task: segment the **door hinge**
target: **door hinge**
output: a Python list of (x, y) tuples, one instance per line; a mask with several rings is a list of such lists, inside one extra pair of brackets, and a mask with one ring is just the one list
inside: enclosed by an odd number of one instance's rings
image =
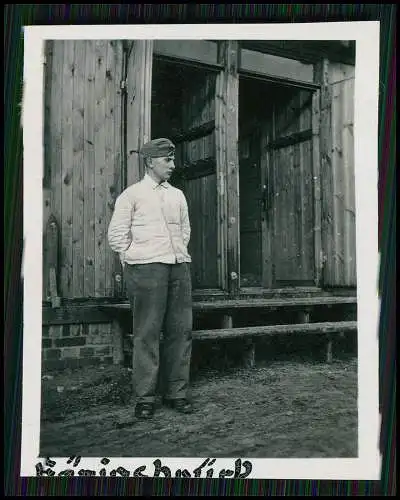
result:
[(121, 80), (120, 85), (120, 89), (124, 91), (126, 91), (127, 81), (125, 80)]

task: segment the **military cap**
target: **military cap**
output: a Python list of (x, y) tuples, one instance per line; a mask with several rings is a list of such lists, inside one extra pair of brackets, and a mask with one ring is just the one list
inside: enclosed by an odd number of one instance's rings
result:
[(140, 152), (143, 156), (150, 157), (167, 157), (173, 155), (175, 152), (175, 146), (169, 139), (165, 138), (157, 138), (159, 139), (154, 139), (144, 144), (140, 150)]

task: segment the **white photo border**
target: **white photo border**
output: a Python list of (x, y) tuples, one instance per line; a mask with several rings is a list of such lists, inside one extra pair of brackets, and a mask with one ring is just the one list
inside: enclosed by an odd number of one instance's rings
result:
[[(253, 459), (249, 457), (237, 457), (251, 462), (252, 470), (248, 478), (257, 479), (380, 480), (381, 456), (379, 449), (380, 419), (378, 403), (379, 377), (378, 341), (380, 301), (378, 290), (380, 258), (378, 248), (378, 111), (379, 79), (379, 45), (380, 21), (355, 22), (266, 24), (228, 24), (114, 25), (30, 26), (24, 28), (24, 75), (23, 118), (24, 192), (23, 209), (24, 241), (22, 272), (24, 285), (23, 316), (24, 320), (23, 343), (23, 357), (21, 477), (37, 476), (35, 465), (39, 462), (45, 463), (45, 457), (39, 457), (41, 394), (42, 295), (42, 269), (41, 265), (43, 201), (42, 181), (43, 175), (43, 79), (44, 41), (59, 39), (164, 39), (355, 40), (356, 46), (354, 135), (355, 139), (355, 160), (358, 324), (358, 459)], [(128, 458), (109, 457), (108, 471), (123, 467), (131, 472), (143, 465), (147, 467), (142, 473), (151, 476), (157, 458), (173, 472), (179, 469), (195, 470), (207, 457), (180, 458), (172, 457)], [(80, 468), (98, 471), (104, 467), (100, 462), (101, 458), (81, 458)], [(235, 469), (234, 458), (220, 458), (213, 464), (214, 470)], [(56, 463), (52, 468), (56, 474), (67, 468), (68, 457), (51, 457)], [(206, 466), (201, 477), (205, 477)]]

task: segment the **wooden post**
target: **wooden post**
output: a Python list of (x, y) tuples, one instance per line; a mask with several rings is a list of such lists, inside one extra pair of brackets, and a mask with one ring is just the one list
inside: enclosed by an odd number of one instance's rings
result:
[[(314, 250), (315, 272), (315, 284), (318, 288), (321, 284), (322, 258), (321, 225), (322, 221), (321, 206), (321, 191), (320, 146), (321, 114), (320, 110), (321, 106), (321, 90), (314, 91), (312, 102), (312, 134), (313, 188), (314, 218)], [(318, 68), (315, 68), (314, 74), (314, 78), (317, 83), (320, 83), (322, 75), (318, 73)]]
[(113, 320), (111, 328), (112, 332), (113, 346), (113, 365), (122, 365), (124, 358), (124, 340), (123, 329), (121, 326), (120, 322), (117, 318)]
[[(331, 284), (334, 278), (332, 264), (334, 257), (335, 247), (333, 197), (332, 158), (332, 129), (331, 125), (332, 119), (332, 96), (331, 87), (329, 81), (329, 62), (326, 58), (315, 66), (315, 78), (316, 82), (320, 83), (320, 132), (319, 136), (320, 162), (320, 195), (321, 225), (321, 246), (320, 255), (315, 257), (319, 259), (318, 265), (320, 270), (319, 280), (326, 284)], [(314, 207), (318, 210), (318, 206)]]
[(310, 310), (306, 309), (305, 309), (299, 312), (299, 319), (300, 323), (309, 323), (310, 321)]
[[(217, 247), (218, 271), (218, 284), (223, 290), (227, 290), (227, 268), (226, 253), (227, 237), (226, 233), (227, 229), (227, 214), (226, 171), (225, 167), (226, 161), (226, 128), (225, 124), (226, 108), (226, 101), (225, 97), (226, 93), (226, 80), (224, 71), (221, 71), (216, 78), (215, 123), (216, 161), (217, 185), (218, 200), (217, 203), (217, 218), (218, 224)], [(218, 42), (218, 58), (219, 62), (223, 63), (225, 54), (224, 47), (224, 42)]]
[(223, 315), (222, 320), (222, 328), (225, 329), (229, 329), (233, 327), (233, 319), (231, 315)]
[[(226, 200), (220, 197), (221, 207), (221, 216), (226, 208), (226, 222), (222, 217), (220, 221), (221, 225), (226, 224), (226, 258), (227, 286), (230, 296), (238, 295), (240, 285), (239, 281), (240, 273), (240, 244), (239, 237), (240, 233), (239, 206), (239, 169), (238, 146), (238, 101), (239, 97), (238, 76), (238, 43), (232, 40), (220, 42), (218, 60), (224, 67), (217, 80), (217, 91), (220, 95), (216, 116), (217, 152), (217, 168), (221, 181), (220, 193), (225, 192), (226, 186)], [(225, 229), (221, 229), (222, 237), (224, 237)], [(220, 248), (224, 248), (223, 243)]]
[(332, 338), (329, 334), (327, 341), (327, 345), (326, 358), (328, 364), (332, 363), (333, 353), (333, 345)]
[(245, 342), (245, 354), (244, 359), (245, 367), (248, 368), (254, 368), (255, 366), (255, 344), (253, 340), (248, 340), (250, 341)]

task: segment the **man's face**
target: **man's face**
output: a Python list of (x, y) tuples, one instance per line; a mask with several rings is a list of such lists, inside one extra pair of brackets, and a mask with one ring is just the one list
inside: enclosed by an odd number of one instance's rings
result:
[(149, 166), (157, 182), (163, 182), (169, 180), (175, 168), (174, 159), (174, 155), (169, 157), (152, 158)]

